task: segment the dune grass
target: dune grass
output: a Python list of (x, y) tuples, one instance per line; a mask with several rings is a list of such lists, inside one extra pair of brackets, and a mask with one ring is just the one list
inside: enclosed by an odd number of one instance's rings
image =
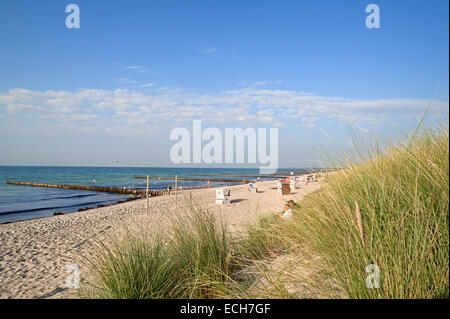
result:
[(238, 241), (239, 249), (239, 253), (235, 255), (242, 261), (246, 259), (252, 262), (256, 260), (260, 260), (266, 258), (272, 258), (278, 254), (286, 248), (285, 235), (283, 231), (283, 220), (277, 215), (262, 216), (256, 223), (248, 225), (245, 233), (241, 235)]
[(231, 267), (229, 238), (225, 226), (206, 210), (194, 209), (190, 213), (179, 216), (169, 228), (164, 230), (133, 233), (127, 232), (125, 236), (113, 239), (111, 244), (98, 243), (93, 258), (83, 260), (83, 264), (87, 267), (90, 277), (87, 284), (81, 289), (80, 296), (84, 298), (141, 299), (176, 298), (213, 298), (215, 293), (214, 284), (222, 282)]
[[(151, 236), (145, 234), (128, 236), (107, 246), (101, 244), (95, 258), (86, 263), (92, 278), (83, 290), (83, 297), (110, 298), (196, 298), (251, 297), (246, 290), (257, 287), (259, 295), (287, 298), (306, 296), (291, 291), (296, 282), (308, 285), (309, 296), (348, 298), (449, 298), (449, 147), (448, 128), (444, 127), (436, 130), (422, 129), (402, 143), (392, 144), (387, 149), (373, 148), (357, 149), (354, 153), (343, 157), (345, 161), (332, 164), (344, 168), (328, 176), (323, 187), (318, 191), (307, 196), (294, 210), (294, 217), (286, 222), (276, 215), (265, 217), (238, 236), (231, 237), (226, 227), (210, 213), (197, 207), (175, 221), (169, 229)], [(282, 276), (273, 276), (274, 264), (280, 269), (284, 263), (274, 263), (278, 256), (289, 255), (290, 263), (301, 265), (306, 256), (309, 261), (306, 267), (314, 270), (314, 279), (309, 272), (281, 269)], [(238, 274), (247, 270), (252, 269), (253, 274), (236, 280)], [(253, 285), (262, 280), (266, 281), (264, 285)], [(247, 278), (247, 282), (241, 283), (242, 278)]]
[[(302, 202), (301, 208), (296, 208), (294, 217), (281, 236), (290, 239), (290, 247), (296, 247), (298, 254), (313, 252), (319, 257), (313, 267), (322, 271), (322, 280), (311, 282), (319, 294), (333, 293), (330, 283), (336, 284), (343, 293), (342, 297), (357, 298), (448, 298), (449, 294), (449, 143), (447, 127), (434, 130), (422, 129), (403, 143), (391, 145), (384, 152), (377, 148), (372, 151), (367, 149), (356, 151), (339, 164), (343, 169), (327, 178), (326, 185), (319, 191), (309, 195)], [(306, 282), (310, 278), (298, 278)]]

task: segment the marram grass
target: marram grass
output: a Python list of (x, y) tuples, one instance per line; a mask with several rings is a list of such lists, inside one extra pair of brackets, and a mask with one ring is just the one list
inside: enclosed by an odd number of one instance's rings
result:
[(217, 290), (215, 286), (223, 281), (231, 266), (230, 262), (229, 239), (225, 226), (219, 221), (210, 212), (194, 208), (190, 213), (179, 217), (164, 231), (149, 230), (145, 232), (132, 233), (128, 231), (125, 236), (113, 239), (109, 245), (98, 243), (93, 259), (84, 259), (83, 264), (87, 267), (89, 275), (88, 282), (83, 285), (79, 297), (89, 298), (116, 299), (147, 299), (170, 298), (210, 298), (215, 296)]
[[(347, 298), (448, 298), (449, 294), (449, 140), (447, 127), (435, 130), (423, 129), (403, 143), (392, 145), (384, 152), (378, 150), (363, 157), (356, 154), (347, 157), (347, 161), (339, 164), (345, 168), (327, 178), (326, 184), (321, 190), (310, 195), (303, 201), (300, 209), (296, 209), (294, 218), (290, 226), (286, 228), (286, 236), (293, 238), (290, 246), (305, 246), (320, 257), (320, 262), (316, 266), (322, 269), (325, 277), (332, 278)], [(325, 284), (330, 282), (325, 280), (316, 287), (322, 294), (332, 289)], [(379, 271), (379, 280), (376, 285), (373, 277), (375, 266)]]

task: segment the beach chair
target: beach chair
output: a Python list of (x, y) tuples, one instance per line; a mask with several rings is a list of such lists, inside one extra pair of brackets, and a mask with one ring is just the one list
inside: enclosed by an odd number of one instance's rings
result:
[(218, 188), (220, 189), (216, 189), (216, 204), (230, 204), (231, 199), (230, 190), (231, 189), (225, 188)]
[(294, 182), (295, 188), (300, 188), (301, 184), (302, 186), (301, 178), (297, 176), (294, 178)]
[(301, 177), (300, 181), (300, 185), (304, 185), (303, 186), (307, 185), (307, 177), (303, 176), (304, 177)]
[(249, 183), (248, 186), (249, 191), (256, 193), (258, 193), (257, 185), (253, 183)]
[(282, 182), (281, 189), (281, 195), (291, 195), (292, 193), (290, 183), (284, 182), (283, 184)]
[(277, 190), (281, 195), (282, 191), (282, 183), (283, 182), (279, 181), (277, 183)]
[(291, 191), (292, 193), (295, 189), (295, 179), (293, 178), (291, 178), (289, 182)]

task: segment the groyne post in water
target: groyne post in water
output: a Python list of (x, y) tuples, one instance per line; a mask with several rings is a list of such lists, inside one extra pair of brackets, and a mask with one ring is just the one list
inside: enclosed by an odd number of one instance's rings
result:
[[(76, 185), (58, 184), (38, 183), (30, 182), (10, 181), (6, 181), (6, 184), (20, 185), (37, 187), (58, 188), (72, 189), (92, 191), (102, 192), (109, 193), (115, 193), (129, 195), (146, 195), (147, 190), (143, 189), (132, 189), (112, 187), (87, 186), (83, 185)], [(147, 193), (151, 196), (171, 195), (168, 191), (160, 190), (152, 190)]]

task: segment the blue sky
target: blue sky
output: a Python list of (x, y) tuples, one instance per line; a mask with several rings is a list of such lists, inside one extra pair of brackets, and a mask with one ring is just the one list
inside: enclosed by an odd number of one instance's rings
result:
[[(427, 122), (448, 121), (449, 36), (448, 1), (303, 1), (84, 1), (17, 1), (3, 0), (0, 7), (0, 164), (77, 165), (111, 165), (118, 159), (125, 165), (169, 166), (169, 129), (179, 126), (189, 127), (193, 119), (203, 119), (205, 126), (226, 127), (280, 127), (280, 166), (309, 166), (319, 159), (316, 148), (319, 141), (331, 150), (344, 149), (350, 144), (346, 122), (370, 136), (377, 135), (394, 138), (414, 127), (432, 98), (434, 105)], [(66, 29), (65, 6), (74, 2), (80, 6), (81, 29)], [(365, 7), (371, 3), (379, 4), (381, 14), (381, 29), (367, 29)]]

